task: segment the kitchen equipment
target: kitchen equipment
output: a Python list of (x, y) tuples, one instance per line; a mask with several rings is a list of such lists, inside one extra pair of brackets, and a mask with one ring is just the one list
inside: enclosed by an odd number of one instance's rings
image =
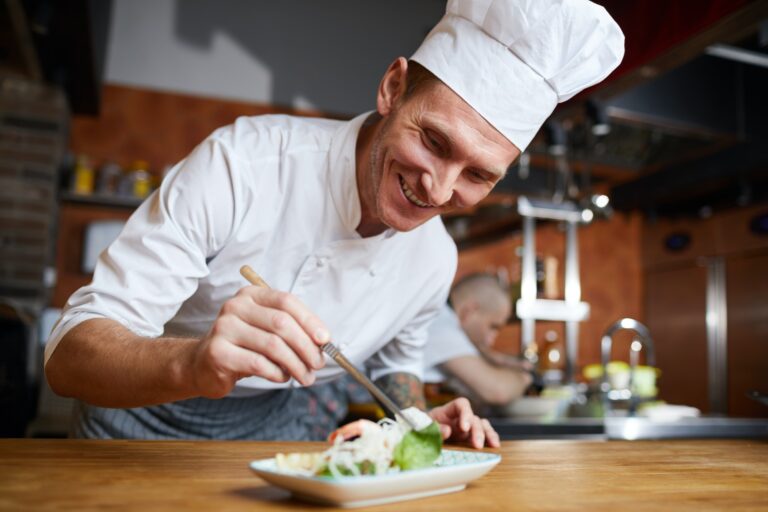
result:
[(701, 414), (700, 410), (694, 407), (661, 403), (650, 403), (639, 408), (637, 416), (650, 419), (651, 421), (662, 422), (671, 422), (689, 418), (698, 418)]
[(706, 413), (742, 417), (766, 417), (766, 407), (750, 398), (749, 390), (768, 392), (768, 346), (764, 335), (768, 330), (768, 238), (761, 226), (768, 226), (768, 208), (765, 202), (740, 208), (720, 208), (710, 217), (660, 219), (643, 225), (643, 243), (645, 321), (654, 334), (658, 366), (665, 372), (662, 399), (694, 406)]
[[(414, 430), (420, 430), (413, 420), (401, 411), (399, 407), (366, 376), (357, 369), (338, 349), (333, 343), (327, 342), (322, 346), (322, 350), (361, 384), (384, 406), (394, 415), (401, 418)], [(270, 288), (266, 282), (252, 269), (247, 264), (240, 269), (241, 274), (253, 285), (265, 288)]]
[[(601, 340), (601, 361), (604, 369), (601, 381), (600, 389), (603, 394), (605, 415), (609, 415), (612, 401), (629, 400), (629, 414), (633, 416), (640, 398), (635, 389), (634, 382), (638, 358), (638, 353), (643, 347), (646, 351), (646, 360), (649, 366), (655, 366), (655, 355), (653, 341), (646, 326), (631, 318), (622, 318), (607, 329)], [(628, 330), (633, 331), (638, 335), (631, 345), (630, 356), (629, 381), (626, 389), (613, 389), (608, 379), (608, 368), (612, 345), (612, 335), (621, 330)]]
[(100, 220), (89, 223), (86, 227), (84, 237), (82, 255), (81, 269), (84, 274), (92, 274), (99, 256), (119, 235), (125, 225), (125, 221), (119, 220)]
[(565, 413), (568, 404), (568, 400), (555, 397), (527, 396), (523, 396), (513, 401), (504, 407), (502, 411), (505, 417), (524, 419), (554, 420), (560, 417)]
[[(581, 289), (579, 273), (577, 230), (579, 224), (586, 222), (581, 208), (571, 201), (545, 201), (519, 196), (518, 201), (518, 212), (523, 219), (523, 241), (522, 274), (520, 298), (515, 305), (516, 316), (521, 320), (521, 353), (527, 353), (534, 340), (536, 320), (565, 321), (565, 353), (564, 376), (560, 379), (567, 383), (573, 382), (575, 361), (578, 351), (578, 342), (579, 322), (584, 321), (589, 315), (589, 304), (581, 300)], [(566, 243), (564, 296), (563, 300), (537, 298), (535, 232), (535, 220), (549, 220), (565, 223), (565, 233)]]

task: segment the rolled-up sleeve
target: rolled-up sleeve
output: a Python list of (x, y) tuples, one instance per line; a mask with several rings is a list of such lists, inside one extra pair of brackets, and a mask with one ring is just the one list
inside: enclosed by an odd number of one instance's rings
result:
[(95, 318), (107, 318), (117, 321), (138, 335), (152, 337), (161, 336), (165, 323), (172, 318), (185, 300), (197, 290), (198, 280), (208, 275), (207, 260), (219, 250), (233, 231), (237, 214), (234, 193), (237, 188), (235, 166), (225, 143), (213, 137), (203, 142), (183, 161), (172, 170), (158, 189), (131, 216), (120, 235), (99, 257), (91, 283), (77, 290), (69, 299), (49, 338), (45, 353), (46, 364), (65, 333), (81, 322)]

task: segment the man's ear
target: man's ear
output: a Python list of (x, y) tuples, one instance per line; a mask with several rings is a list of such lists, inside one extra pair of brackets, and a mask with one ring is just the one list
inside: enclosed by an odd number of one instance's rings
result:
[(403, 57), (399, 57), (389, 66), (380, 83), (377, 93), (377, 111), (382, 116), (388, 115), (404, 94), (406, 89), (406, 79), (408, 64), (407, 60)]
[(470, 316), (477, 310), (477, 306), (475, 302), (471, 300), (468, 300), (456, 307), (455, 311), (461, 325), (463, 325)]

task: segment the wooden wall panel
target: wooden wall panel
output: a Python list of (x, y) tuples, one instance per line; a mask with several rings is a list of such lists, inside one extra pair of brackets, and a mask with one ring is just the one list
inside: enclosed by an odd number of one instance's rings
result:
[[(655, 222), (646, 222), (643, 235), (643, 262), (646, 267), (655, 267), (691, 261), (698, 257), (710, 255), (716, 253), (716, 229), (714, 221), (704, 220), (678, 219), (670, 220), (662, 219)], [(675, 235), (689, 237), (689, 244), (677, 250), (670, 250), (665, 243), (668, 238)]]
[(768, 249), (768, 233), (754, 231), (753, 223), (759, 223), (758, 218), (763, 218), (768, 215), (768, 205), (761, 204), (755, 206), (742, 208), (724, 212), (715, 218), (716, 230), (717, 250), (718, 254), (743, 253)]
[(316, 112), (300, 111), (270, 106), (183, 95), (107, 84), (103, 89), (101, 114), (97, 117), (79, 115), (73, 117), (71, 129), (71, 148), (74, 153), (88, 155), (96, 166), (108, 160), (127, 167), (136, 159), (147, 160), (153, 172), (160, 172), (165, 165), (174, 164), (183, 158), (198, 144), (215, 129), (232, 123), (238, 116), (274, 113), (287, 113), (303, 115), (320, 115)]

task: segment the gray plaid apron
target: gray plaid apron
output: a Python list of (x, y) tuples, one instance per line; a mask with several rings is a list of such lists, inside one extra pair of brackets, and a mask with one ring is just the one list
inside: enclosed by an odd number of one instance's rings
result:
[(345, 379), (311, 387), (271, 391), (256, 396), (248, 397), (213, 399), (197, 398), (147, 407), (124, 409), (95, 407), (78, 401), (75, 406), (72, 436), (78, 438), (111, 439), (211, 439), (244, 440), (324, 440), (346, 414), (347, 402), (344, 393)]

